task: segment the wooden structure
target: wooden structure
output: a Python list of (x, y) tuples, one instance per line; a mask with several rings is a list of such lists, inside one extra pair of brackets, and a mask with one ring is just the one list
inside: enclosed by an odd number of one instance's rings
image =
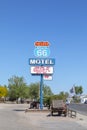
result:
[(68, 109), (67, 111), (68, 117), (76, 117), (77, 112), (76, 111), (72, 109)]
[(63, 116), (67, 116), (67, 107), (65, 103), (64, 104), (63, 100), (52, 100), (51, 111), (51, 115), (53, 115), (53, 113), (57, 112), (59, 116), (63, 114), (65, 115)]

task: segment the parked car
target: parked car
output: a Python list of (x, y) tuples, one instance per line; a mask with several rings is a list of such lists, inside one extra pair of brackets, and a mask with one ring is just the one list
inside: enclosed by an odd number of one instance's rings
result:
[(87, 104), (87, 100), (83, 103), (86, 104)]
[(66, 100), (66, 105), (69, 105), (70, 103), (70, 101), (68, 100)]
[(35, 109), (33, 108), (38, 109), (39, 109), (39, 102), (37, 101), (32, 101), (30, 104), (30, 109)]

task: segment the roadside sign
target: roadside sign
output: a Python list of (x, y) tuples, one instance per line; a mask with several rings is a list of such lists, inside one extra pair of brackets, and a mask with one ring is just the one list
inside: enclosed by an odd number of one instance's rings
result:
[(45, 41), (38, 41), (33, 44), (37, 47), (40, 46), (47, 46), (48, 47), (50, 45), (49, 42)]
[(52, 75), (43, 75), (43, 79), (46, 80), (52, 80)]
[(31, 72), (31, 74), (53, 74), (53, 67), (51, 66), (31, 66), (30, 70)]
[(50, 49), (47, 47), (36, 47), (34, 50), (34, 55), (37, 57), (48, 57), (50, 54)]
[(52, 75), (54, 70), (53, 67), (55, 64), (55, 59), (53, 58), (48, 58), (46, 57), (50, 56), (50, 49), (49, 47), (50, 45), (48, 41), (36, 41), (34, 44), (35, 47), (33, 53), (34, 51), (34, 56), (37, 58), (29, 58), (29, 65), (31, 65), (30, 69), (30, 73), (35, 76), (35, 75), (39, 75), (41, 77), (40, 80), (40, 109), (43, 109), (43, 80), (52, 80)]
[(55, 59), (53, 58), (29, 58), (29, 65), (55, 65)]

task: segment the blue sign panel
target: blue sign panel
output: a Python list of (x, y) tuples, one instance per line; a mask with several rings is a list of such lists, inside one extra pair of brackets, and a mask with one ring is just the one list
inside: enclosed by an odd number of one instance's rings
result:
[(50, 54), (50, 49), (47, 47), (36, 47), (34, 50), (34, 55), (37, 57), (48, 57)]
[(55, 59), (53, 58), (30, 58), (29, 61), (29, 65), (54, 65), (55, 63)]

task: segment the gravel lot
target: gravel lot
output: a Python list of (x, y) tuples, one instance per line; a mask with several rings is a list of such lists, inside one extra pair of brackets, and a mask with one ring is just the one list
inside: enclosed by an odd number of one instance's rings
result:
[(0, 130), (12, 130), (10, 129), (15, 130), (54, 130), (52, 129), (57, 130), (77, 130), (75, 129), (82, 130), (87, 130), (87, 116), (81, 115), (78, 113), (77, 112), (77, 117), (75, 118), (66, 117), (60, 116), (54, 115), (56, 116), (49, 116), (50, 113), (48, 112), (25, 112), (25, 109), (28, 108), (28, 104), (0, 104)]

